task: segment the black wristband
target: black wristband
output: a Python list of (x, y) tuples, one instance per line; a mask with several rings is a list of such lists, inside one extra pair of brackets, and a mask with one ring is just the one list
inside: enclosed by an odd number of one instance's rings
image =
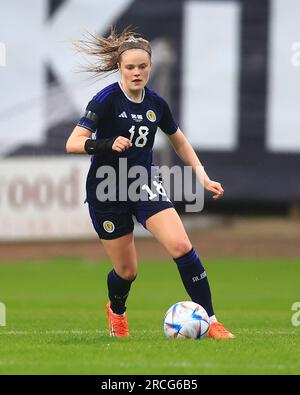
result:
[(85, 151), (90, 155), (92, 155), (111, 151), (112, 150), (112, 146), (116, 138), (117, 137), (111, 137), (113, 138), (99, 139), (101, 140), (91, 139), (87, 139), (84, 146)]

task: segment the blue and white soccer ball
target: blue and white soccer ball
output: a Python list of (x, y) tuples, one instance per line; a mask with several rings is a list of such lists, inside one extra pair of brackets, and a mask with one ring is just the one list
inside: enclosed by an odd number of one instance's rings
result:
[(164, 331), (167, 337), (175, 339), (201, 339), (205, 337), (209, 328), (209, 318), (207, 313), (205, 309), (200, 305), (191, 301), (183, 301), (176, 303), (170, 307), (165, 316), (163, 321)]

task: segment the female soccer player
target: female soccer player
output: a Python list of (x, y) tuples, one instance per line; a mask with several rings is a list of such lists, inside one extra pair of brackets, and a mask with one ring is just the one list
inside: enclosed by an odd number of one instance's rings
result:
[[(92, 156), (91, 164), (86, 183), (88, 206), (93, 225), (113, 266), (113, 270), (108, 274), (107, 281), (109, 301), (106, 306), (110, 336), (120, 337), (129, 335), (125, 304), (132, 284), (137, 275), (137, 259), (133, 233), (133, 215), (167, 250), (177, 265), (184, 286), (191, 299), (205, 308), (210, 318), (210, 328), (207, 337), (228, 339), (235, 337), (216, 318), (212, 304), (210, 288), (204, 268), (190, 241), (179, 216), (167, 196), (163, 193), (161, 184), (150, 176), (152, 168), (152, 149), (157, 126), (167, 135), (175, 151), (185, 164), (192, 167), (195, 172), (202, 168), (204, 188), (214, 194), (213, 199), (220, 199), (224, 192), (220, 183), (210, 180), (192, 147), (174, 120), (168, 105), (164, 99), (153, 91), (146, 87), (151, 69), (151, 59), (152, 51), (149, 42), (126, 28), (119, 36), (113, 28), (108, 37), (94, 36), (89, 40), (81, 41), (80, 47), (85, 53), (97, 56), (98, 62), (86, 69), (100, 75), (109, 72), (120, 71), (120, 82), (111, 84), (96, 94), (88, 104), (84, 115), (79, 121), (67, 141), (66, 148), (67, 153), (86, 153)], [(140, 189), (144, 194), (144, 198), (133, 199), (120, 190), (118, 175), (122, 179), (121, 185), (126, 185), (121, 174), (126, 160), (128, 174), (134, 166), (141, 165), (148, 175)], [(99, 185), (102, 180), (105, 184), (104, 167), (115, 170), (116, 181), (106, 185), (106, 189)], [(107, 188), (111, 190), (109, 200), (106, 193)], [(128, 175), (128, 192), (131, 186)], [(95, 139), (90, 138), (95, 134)]]

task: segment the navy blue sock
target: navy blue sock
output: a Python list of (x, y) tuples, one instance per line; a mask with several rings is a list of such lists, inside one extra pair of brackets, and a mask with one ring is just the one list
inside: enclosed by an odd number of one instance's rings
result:
[(131, 285), (134, 280), (127, 280), (122, 278), (113, 270), (109, 272), (107, 278), (108, 294), (111, 304), (111, 308), (114, 313), (119, 314), (123, 314), (126, 310), (125, 304), (130, 291)]
[(186, 290), (193, 302), (197, 303), (203, 306), (207, 312), (210, 318), (214, 314), (211, 297), (211, 293), (208, 281), (205, 270), (197, 254), (193, 247), (192, 250), (183, 256), (178, 258), (173, 258), (176, 263)]

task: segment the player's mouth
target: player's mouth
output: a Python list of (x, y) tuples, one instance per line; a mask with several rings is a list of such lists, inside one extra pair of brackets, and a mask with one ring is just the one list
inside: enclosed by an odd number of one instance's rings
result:
[(131, 82), (138, 84), (142, 82), (142, 80), (140, 79), (135, 79)]

